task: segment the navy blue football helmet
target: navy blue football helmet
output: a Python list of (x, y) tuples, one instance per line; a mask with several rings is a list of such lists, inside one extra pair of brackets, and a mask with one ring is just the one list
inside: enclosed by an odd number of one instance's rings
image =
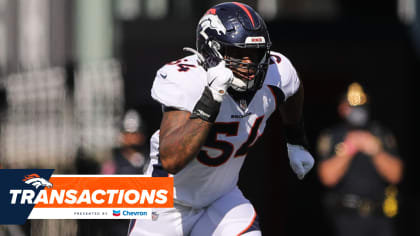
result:
[(196, 44), (197, 50), (203, 57), (203, 65), (205, 69), (215, 66), (222, 60), (226, 61), (226, 66), (234, 72), (234, 80), (231, 87), (238, 91), (247, 91), (260, 89), (263, 84), (270, 60), (270, 51), (271, 43), (265, 22), (259, 14), (248, 5), (236, 2), (229, 2), (216, 5), (208, 10), (200, 20), (197, 27), (196, 34)]

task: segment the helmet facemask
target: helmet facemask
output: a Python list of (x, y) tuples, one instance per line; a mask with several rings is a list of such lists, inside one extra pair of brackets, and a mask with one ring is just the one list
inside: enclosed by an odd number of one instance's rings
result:
[(269, 51), (265, 48), (249, 48), (229, 47), (225, 47), (223, 52), (224, 58), (222, 59), (226, 62), (226, 66), (231, 69), (234, 75), (234, 79), (232, 83), (232, 88), (240, 92), (259, 89), (261, 87), (268, 68), (269, 62)]

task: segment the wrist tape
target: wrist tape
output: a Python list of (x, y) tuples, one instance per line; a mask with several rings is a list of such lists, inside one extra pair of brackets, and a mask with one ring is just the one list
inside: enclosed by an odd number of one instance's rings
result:
[(209, 88), (206, 86), (201, 97), (195, 106), (190, 117), (190, 119), (194, 119), (199, 118), (206, 121), (211, 122), (213, 123), (216, 119), (217, 115), (218, 115), (221, 103), (214, 100), (213, 96)]

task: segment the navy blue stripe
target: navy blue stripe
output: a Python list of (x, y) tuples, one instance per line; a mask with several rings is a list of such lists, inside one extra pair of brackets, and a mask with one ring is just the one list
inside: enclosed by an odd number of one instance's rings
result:
[(134, 228), (136, 221), (136, 219), (131, 219), (129, 225), (128, 233), (127, 236), (129, 236)]
[(244, 234), (248, 232), (255, 231), (260, 231), (259, 218), (257, 214), (253, 223), (249, 229), (242, 233)]
[(167, 171), (165, 170), (164, 169), (161, 163), (161, 161), (159, 155), (158, 156), (158, 164), (154, 164), (153, 167), (152, 177), (168, 177), (169, 175)]
[(285, 96), (281, 89), (279, 87), (271, 85), (266, 85), (269, 87), (273, 94), (276, 100), (277, 107), (281, 105), (279, 104), (282, 104), (284, 100)]

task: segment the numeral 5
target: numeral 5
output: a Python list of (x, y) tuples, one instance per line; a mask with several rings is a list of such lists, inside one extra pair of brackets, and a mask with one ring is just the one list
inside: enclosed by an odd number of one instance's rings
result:
[[(204, 147), (208, 147), (213, 149), (217, 149), (221, 151), (220, 155), (216, 157), (210, 157), (205, 149), (200, 151), (197, 158), (202, 164), (215, 167), (223, 164), (231, 157), (234, 150), (234, 145), (228, 141), (222, 140), (218, 140), (218, 134), (224, 134), (227, 136), (237, 136), (238, 134), (239, 122), (223, 123), (216, 122), (210, 132), (205, 143)], [(264, 116), (261, 116), (256, 119), (250, 131), (247, 139), (240, 147), (236, 152), (234, 156), (235, 158), (245, 156), (257, 139), (258, 130), (263, 120)]]

